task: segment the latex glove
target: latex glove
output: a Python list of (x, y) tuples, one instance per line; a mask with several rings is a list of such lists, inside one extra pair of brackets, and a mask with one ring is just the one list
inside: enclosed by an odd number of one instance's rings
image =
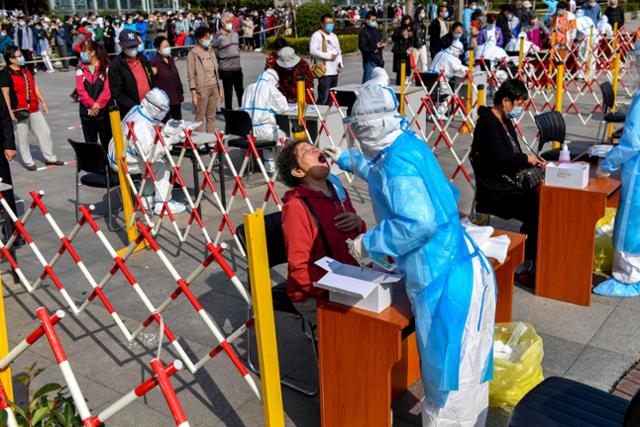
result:
[(367, 265), (370, 260), (362, 242), (364, 234), (359, 234), (354, 240), (350, 239), (346, 240), (348, 248), (349, 254), (361, 265)]
[(334, 146), (329, 146), (322, 150), (323, 155), (328, 158), (337, 163), (343, 151), (339, 148)]
[(596, 171), (596, 177), (599, 178), (607, 178), (611, 175), (610, 173), (605, 171), (599, 166)]

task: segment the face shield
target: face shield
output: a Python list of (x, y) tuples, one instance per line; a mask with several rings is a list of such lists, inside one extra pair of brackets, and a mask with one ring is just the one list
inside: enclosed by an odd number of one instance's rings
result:
[[(383, 150), (392, 144), (395, 140), (407, 127), (406, 119), (397, 113), (398, 102), (392, 90), (388, 87), (375, 84), (365, 84), (361, 89), (354, 104), (351, 115), (345, 118), (344, 122), (349, 150), (352, 155), (361, 152), (367, 160), (371, 161)], [(355, 165), (357, 159), (352, 159)]]
[(159, 121), (163, 119), (169, 111), (169, 99), (166, 93), (160, 89), (154, 88), (146, 94), (141, 103), (141, 107), (144, 111), (147, 114), (154, 119)]

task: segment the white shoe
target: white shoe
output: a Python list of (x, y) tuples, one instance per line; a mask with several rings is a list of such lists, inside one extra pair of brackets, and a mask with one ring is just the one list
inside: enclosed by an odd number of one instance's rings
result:
[[(172, 214), (176, 214), (184, 212), (186, 209), (186, 207), (184, 203), (178, 202), (173, 200), (169, 200), (167, 203), (168, 207), (170, 210)], [(157, 202), (154, 208), (154, 213), (159, 216), (163, 208), (163, 203)]]

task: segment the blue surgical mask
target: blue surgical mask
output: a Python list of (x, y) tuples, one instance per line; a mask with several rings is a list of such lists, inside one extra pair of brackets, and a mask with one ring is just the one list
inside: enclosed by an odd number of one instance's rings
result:
[(325, 27), (326, 31), (330, 33), (334, 31), (335, 25), (334, 23), (328, 23), (330, 24), (326, 24)]
[(203, 40), (199, 43), (205, 48), (209, 48), (211, 43), (211, 40), (209, 39), (204, 39), (206, 40)]
[(511, 112), (509, 112), (506, 114), (508, 119), (518, 119), (521, 115), (523, 111), (523, 107), (519, 106), (514, 106)]
[(369, 23), (370, 28), (376, 29), (378, 25), (377, 21), (374, 21)]
[(81, 62), (85, 63), (89, 63), (91, 59), (87, 53), (87, 52), (82, 51), (84, 52), (80, 52), (80, 58)]
[(453, 34), (452, 36), (454, 41), (460, 40), (462, 38), (462, 34), (458, 34), (454, 33)]
[(138, 52), (142, 53), (144, 50), (144, 44), (139, 44), (137, 48)]
[(446, 20), (449, 16), (449, 12), (447, 11), (445, 11), (444, 17)]
[(488, 30), (492, 30), (495, 29), (495, 24), (487, 24), (487, 28)]

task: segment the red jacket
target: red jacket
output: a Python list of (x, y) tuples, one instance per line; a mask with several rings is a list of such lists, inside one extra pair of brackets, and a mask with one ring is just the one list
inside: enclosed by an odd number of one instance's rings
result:
[(344, 263), (355, 265), (358, 264), (349, 253), (345, 241), (356, 237), (365, 230), (357, 230), (347, 233), (338, 230), (335, 226), (335, 217), (344, 211), (355, 212), (348, 194), (345, 189), (346, 199), (342, 204), (330, 184), (334, 196), (330, 198), (323, 193), (301, 185), (287, 192), (283, 197), (284, 205), (282, 212), (282, 225), (288, 260), (288, 294), (292, 302), (303, 302), (312, 297), (319, 299), (326, 299), (326, 291), (312, 286), (313, 282), (318, 280), (327, 273), (313, 263), (326, 255), (325, 247), (318, 231), (316, 224), (307, 207), (301, 199), (305, 198), (312, 207), (323, 229), (332, 253), (332, 258)]

